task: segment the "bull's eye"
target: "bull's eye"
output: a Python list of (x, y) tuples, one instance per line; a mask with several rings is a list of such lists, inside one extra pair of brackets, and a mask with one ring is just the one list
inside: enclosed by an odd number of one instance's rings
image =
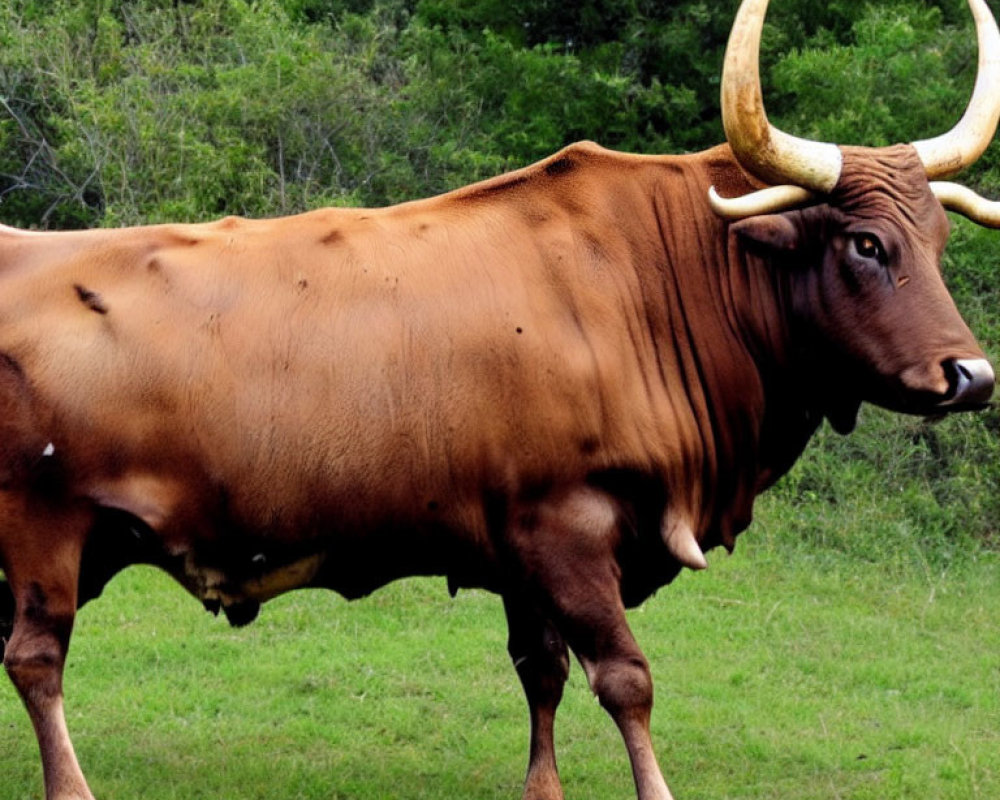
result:
[(873, 234), (867, 233), (854, 234), (853, 240), (855, 249), (860, 258), (876, 260), (884, 264), (886, 260), (885, 251), (881, 242), (878, 237)]

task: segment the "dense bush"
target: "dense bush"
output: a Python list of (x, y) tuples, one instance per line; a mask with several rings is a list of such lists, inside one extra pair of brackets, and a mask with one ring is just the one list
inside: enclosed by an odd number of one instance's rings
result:
[[(737, 2), (626, 0), (459, 0), (0, 0), (0, 219), (20, 226), (62, 228), (210, 218), (232, 213), (259, 216), (289, 213), (326, 204), (384, 204), (435, 193), (527, 163), (579, 137), (642, 153), (694, 150), (722, 141), (717, 94), (722, 51)], [(964, 0), (857, 2), (853, 0), (775, 0), (769, 15), (762, 57), (769, 111), (778, 124), (806, 137), (875, 145), (936, 135), (957, 121), (971, 91), (977, 52)], [(868, 410), (859, 434), (844, 440), (826, 431), (774, 497), (787, 528), (816, 544), (871, 550), (862, 528), (891, 543), (913, 536), (943, 558), (972, 541), (994, 546), (1000, 538), (998, 419), (996, 411), (934, 425)], [(960, 305), (994, 357), (1000, 354), (997, 279), (998, 234), (958, 221), (944, 269)], [(962, 179), (989, 195), (1000, 196), (1000, 148), (996, 146)]]
[[(438, 192), (538, 158), (577, 138), (590, 137), (608, 146), (644, 152), (695, 150), (721, 141), (717, 94), (722, 51), (735, 3), (610, 1), (569, 5), (542, 0), (257, 0), (209, 0), (197, 3), (168, 0), (0, 0), (0, 175), (4, 220), (23, 225), (61, 227), (240, 214), (286, 213), (326, 203), (381, 204)], [(958, 117), (971, 87), (976, 52), (964, 3), (905, 1), (871, 4), (793, 0), (776, 3), (770, 14), (763, 56), (771, 116), (794, 131), (830, 140), (879, 144), (933, 135)], [(974, 178), (1000, 190), (992, 151)]]

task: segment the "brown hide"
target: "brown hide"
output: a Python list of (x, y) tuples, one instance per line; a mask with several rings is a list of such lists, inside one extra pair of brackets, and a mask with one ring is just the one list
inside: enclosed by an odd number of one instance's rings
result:
[(240, 573), (254, 555), (288, 547), (298, 556), (326, 552), (322, 581), (353, 596), (400, 574), (453, 572), (456, 582), (497, 584), (489, 504), (614, 472), (650, 482), (704, 532), (732, 505), (732, 472), (737, 450), (752, 485), (755, 430), (764, 400), (756, 367), (745, 351), (744, 302), (728, 282), (723, 225), (704, 208), (707, 184), (734, 171), (723, 150), (705, 157), (640, 159), (581, 144), (529, 169), (434, 199), (381, 210), (325, 210), (287, 219), (53, 234), (8, 233), (3, 250), (0, 350), (28, 374), (37, 406), (52, 422), (30, 438), (36, 452), (50, 440), (72, 495), (134, 514), (153, 530), (168, 556), (187, 559), (179, 577), (202, 596), (203, 567)]
[[(432, 199), (376, 210), (328, 209), (283, 219), (63, 233), (0, 232), (0, 559), (11, 587), (0, 586), (0, 628), (14, 629), (4, 660), (38, 730), (49, 800), (91, 797), (72, 753), (61, 710), (61, 671), (75, 606), (96, 594), (115, 571), (136, 560), (161, 565), (213, 610), (222, 606), (235, 624), (251, 620), (259, 602), (298, 586), (327, 586), (353, 598), (405, 574), (447, 574), (451, 586), (483, 586), (503, 594), (511, 633), (509, 646), (530, 703), (533, 734), (526, 796), (560, 798), (550, 729), (572, 648), (626, 740), (641, 800), (669, 798), (649, 743), (650, 676), (621, 611), (673, 578), (685, 561), (667, 540), (690, 532), (703, 549), (726, 545), (749, 523), (754, 497), (788, 469), (824, 415), (847, 431), (862, 399), (917, 413), (936, 412), (953, 391), (945, 363), (983, 356), (949, 299), (936, 266), (948, 227), (911, 148), (845, 152), (843, 177), (827, 205), (726, 225), (707, 206), (709, 185), (733, 196), (754, 189), (725, 147), (686, 157), (633, 157), (581, 143), (526, 169)], [(879, 259), (861, 257), (874, 234), (886, 250)]]

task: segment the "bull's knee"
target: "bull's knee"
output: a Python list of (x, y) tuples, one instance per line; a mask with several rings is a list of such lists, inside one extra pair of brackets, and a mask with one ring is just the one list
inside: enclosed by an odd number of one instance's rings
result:
[(70, 613), (61, 613), (53, 609), (45, 592), (34, 583), (20, 603), (16, 611), (11, 636), (5, 647), (3, 663), (13, 683), (22, 693), (29, 692), (43, 695), (61, 692), (61, 676), (75, 616)]
[(7, 644), (3, 662), (6, 669), (13, 674), (19, 674), (34, 669), (62, 668), (65, 659), (66, 648), (62, 641), (64, 637), (52, 635), (47, 632), (29, 629), (23, 632), (21, 626), (16, 626), (13, 635)]
[(602, 706), (613, 718), (618, 719), (624, 715), (648, 717), (653, 703), (653, 687), (652, 678), (645, 658), (639, 655), (606, 660), (590, 670), (590, 680), (592, 688)]
[(52, 707), (52, 703), (59, 703), (63, 694), (63, 678), (64, 654), (50, 647), (34, 648), (29, 652), (20, 652), (16, 645), (16, 633), (5, 654), (4, 665), (12, 683), (26, 705), (33, 719), (41, 711)]

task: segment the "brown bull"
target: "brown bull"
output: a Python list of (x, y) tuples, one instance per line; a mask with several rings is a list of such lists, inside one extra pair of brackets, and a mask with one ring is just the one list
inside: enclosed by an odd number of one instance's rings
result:
[(298, 586), (323, 586), (355, 598), (403, 575), (446, 575), (451, 588), (481, 586), (502, 594), (510, 627), (509, 648), (531, 708), (531, 746), (525, 798), (560, 798), (551, 727), (573, 651), (625, 740), (641, 800), (669, 798), (648, 734), (653, 689), (647, 664), (628, 628), (623, 610), (670, 581), (682, 567), (705, 567), (704, 550), (733, 542), (750, 521), (754, 497), (788, 469), (824, 417), (847, 433), (863, 400), (917, 415), (981, 407), (992, 396), (993, 372), (953, 304), (938, 270), (949, 228), (942, 201), (985, 224), (998, 225), (997, 207), (954, 185), (928, 183), (978, 158), (997, 126), (999, 32), (983, 1), (973, 0), (983, 59), (970, 110), (953, 131), (937, 139), (873, 151), (800, 141), (770, 127), (762, 110), (756, 60), (765, 1), (747, 0), (738, 14), (723, 79), (728, 145), (683, 157), (641, 157), (577, 144), (536, 165), (441, 197), (379, 210), (323, 210), (284, 219), (64, 233), (0, 232), (0, 561), (9, 584), (0, 584), (0, 631), (7, 638), (4, 662), (37, 730), (48, 800), (91, 799), (68, 736), (62, 706), (62, 672), (76, 609), (128, 563), (152, 563), (164, 568), (210, 609), (223, 609), (234, 624), (251, 620), (262, 601)]

